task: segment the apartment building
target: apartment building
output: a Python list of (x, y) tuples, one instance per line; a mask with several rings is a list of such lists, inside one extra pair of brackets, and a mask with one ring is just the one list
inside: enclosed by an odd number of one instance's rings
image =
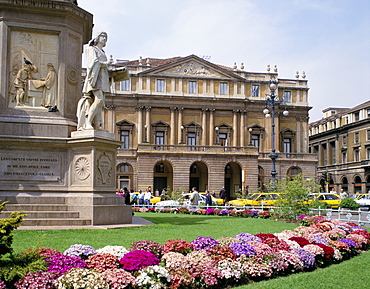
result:
[(318, 178), (323, 191), (334, 188), (337, 192), (342, 189), (351, 194), (355, 194), (361, 192), (366, 192), (370, 190), (370, 100), (352, 108), (328, 108), (323, 111), (324, 117), (320, 120), (314, 122), (309, 125), (310, 152), (317, 154), (319, 159), (318, 168)]

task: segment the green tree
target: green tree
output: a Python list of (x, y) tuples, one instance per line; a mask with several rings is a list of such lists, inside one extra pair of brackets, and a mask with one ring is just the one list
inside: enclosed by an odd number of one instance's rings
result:
[(281, 193), (279, 200), (274, 204), (278, 207), (277, 212), (285, 218), (291, 220), (295, 220), (299, 215), (308, 214), (309, 202), (309, 194), (319, 191), (319, 186), (311, 179), (307, 179), (301, 174), (300, 174), (292, 179), (286, 177), (276, 184), (275, 192)]

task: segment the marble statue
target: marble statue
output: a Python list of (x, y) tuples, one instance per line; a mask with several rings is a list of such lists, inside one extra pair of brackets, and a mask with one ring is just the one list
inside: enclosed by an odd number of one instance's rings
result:
[(98, 32), (95, 38), (90, 41), (86, 53), (86, 62), (87, 68), (85, 81), (83, 89), (83, 96), (79, 101), (77, 107), (77, 115), (78, 119), (77, 130), (81, 130), (102, 129), (103, 123), (102, 114), (102, 110), (105, 106), (105, 95), (110, 92), (110, 80), (119, 81), (128, 79), (128, 73), (126, 68), (108, 70), (108, 67), (113, 63), (107, 57), (103, 49), (106, 45), (107, 39), (107, 32)]
[(15, 93), (15, 97), (16, 105), (19, 106), (28, 103), (27, 86), (27, 81), (30, 77), (30, 68), (29, 64), (24, 64), (22, 69), (18, 71), (14, 81)]
[(57, 77), (55, 69), (52, 63), (48, 63), (47, 65), (48, 69), (48, 72), (45, 78), (42, 78), (38, 80), (30, 80), (32, 81), (35, 88), (39, 88), (43, 87), (43, 97), (41, 101), (41, 106), (48, 108), (49, 108), (53, 107), (56, 103), (56, 99), (57, 89), (56, 83)]
[(110, 63), (103, 49), (106, 45), (107, 39), (107, 32), (99, 32), (96, 37), (89, 42), (89, 46), (86, 51), (87, 72), (83, 90), (83, 97), (79, 100), (77, 113), (78, 121), (78, 130), (89, 129), (101, 129), (103, 124), (102, 119), (102, 110), (105, 105), (105, 94), (110, 93), (110, 83), (109, 79), (108, 66)]

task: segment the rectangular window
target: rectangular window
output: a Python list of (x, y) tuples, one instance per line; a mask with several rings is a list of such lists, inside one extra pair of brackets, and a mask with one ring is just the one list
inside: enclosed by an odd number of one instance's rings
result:
[(344, 152), (342, 154), (342, 163), (347, 163), (347, 154), (348, 153)]
[(220, 82), (220, 95), (227, 95), (228, 93), (228, 83), (226, 82)]
[[(188, 132), (187, 135), (187, 145), (190, 146), (195, 146), (196, 144), (196, 133), (194, 132)], [(189, 150), (195, 150), (195, 147), (190, 147)]]
[(330, 144), (331, 150), (331, 164), (335, 164), (336, 162), (336, 147), (335, 142), (331, 142)]
[(156, 82), (156, 91), (159, 92), (164, 92), (165, 90), (165, 80), (163, 79), (157, 79)]
[(347, 137), (345, 136), (344, 135), (342, 140), (343, 142), (343, 146), (346, 146), (347, 144)]
[(283, 147), (284, 153), (290, 153), (292, 152), (291, 148), (292, 142), (291, 138), (284, 138), (283, 141)]
[(360, 141), (360, 139), (359, 132), (355, 132), (354, 135), (354, 141), (357, 145)]
[(130, 137), (129, 139), (130, 132), (127, 130), (121, 130), (120, 133), (120, 141), (124, 143), (122, 144), (121, 148), (128, 149), (130, 146)]
[(360, 112), (356, 112), (354, 113), (355, 121), (359, 121), (360, 119)]
[[(155, 144), (158, 145), (164, 145), (165, 133), (164, 131), (156, 131), (155, 138)], [(156, 146), (156, 149), (158, 150), (162, 150), (165, 148), (162, 146)]]
[(367, 118), (370, 118), (370, 109), (367, 109)]
[(367, 130), (367, 141), (370, 141), (370, 130)]
[(287, 102), (291, 102), (291, 96), (292, 92), (290, 91), (284, 91), (283, 94), (283, 101), (289, 103)]
[(258, 134), (251, 134), (251, 145), (259, 149), (260, 147), (260, 135)]
[(259, 92), (260, 86), (258, 85), (252, 85), (252, 97), (259, 97)]
[(358, 162), (360, 159), (360, 153), (359, 149), (355, 149), (354, 152), (354, 161)]
[(223, 146), (228, 146), (228, 144), (227, 133), (219, 133), (219, 137), (220, 145)]
[(126, 81), (121, 81), (120, 85), (121, 91), (130, 91), (130, 80), (124, 80)]
[(368, 148), (367, 151), (367, 160), (370, 160), (370, 148)]
[(322, 144), (322, 149), (323, 161), (323, 165), (326, 166), (327, 164), (327, 148), (326, 144)]
[(195, 93), (193, 94), (197, 93), (197, 82), (195, 81), (189, 81), (188, 84), (188, 93)]

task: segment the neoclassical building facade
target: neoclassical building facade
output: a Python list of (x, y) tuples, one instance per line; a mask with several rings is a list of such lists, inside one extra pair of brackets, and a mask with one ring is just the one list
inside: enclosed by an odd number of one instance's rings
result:
[(324, 117), (320, 120), (310, 123), (309, 130), (310, 138), (310, 152), (317, 154), (319, 158), (318, 169), (318, 175), (319, 181), (323, 190), (330, 190), (333, 188), (337, 191), (342, 189), (351, 194), (355, 194), (361, 192), (368, 192), (370, 189), (370, 100), (351, 108), (328, 108), (323, 111)]
[[(302, 173), (307, 177), (316, 178), (317, 156), (308, 152), (308, 86), (304, 75), (297, 75), (292, 79), (279, 78), (277, 67), (272, 68), (268, 66), (266, 72), (246, 72), (243, 66), (231, 68), (216, 64), (194, 55), (185, 57), (177, 57), (166, 59), (140, 58), (134, 61), (116, 61), (115, 67), (125, 66), (129, 71), (131, 79), (115, 84), (111, 94), (106, 97), (107, 109), (104, 114), (105, 128), (115, 133), (122, 144), (117, 156), (117, 187), (126, 186), (135, 190), (144, 189), (148, 186), (160, 191), (164, 188), (187, 191), (194, 186), (201, 191), (208, 190), (218, 192), (224, 185), (230, 198), (235, 197), (235, 192), (248, 186), (250, 191), (260, 189), (267, 190), (271, 178), (271, 150), (272, 125), (271, 118), (265, 117), (263, 111), (266, 106), (266, 94), (270, 93), (269, 80), (275, 77), (278, 81), (277, 95), (281, 101), (275, 105), (275, 146), (279, 156), (276, 162), (277, 177), (293, 176)], [(285, 110), (289, 111), (288, 117), (281, 114)]]

